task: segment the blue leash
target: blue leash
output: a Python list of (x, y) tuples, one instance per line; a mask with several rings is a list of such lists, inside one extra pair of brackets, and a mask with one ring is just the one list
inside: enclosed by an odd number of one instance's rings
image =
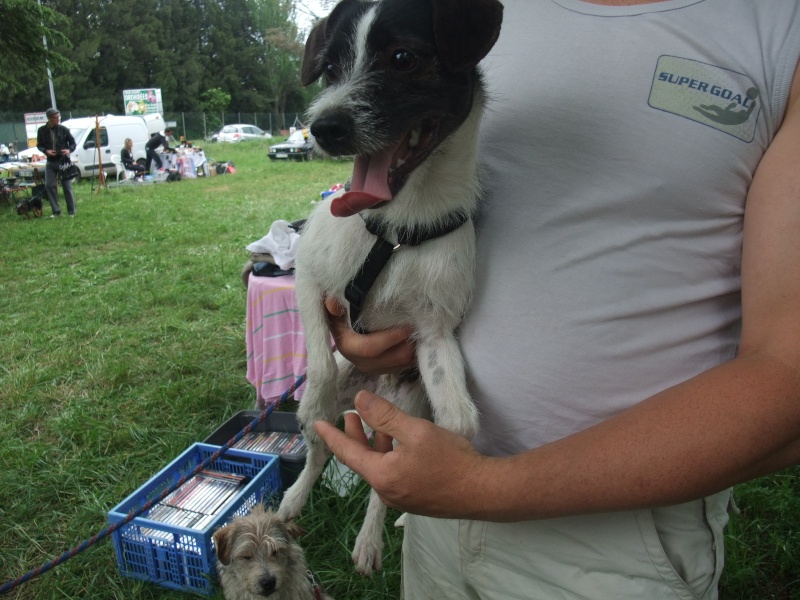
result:
[(148, 510), (182, 485), (189, 479), (204, 469), (216, 460), (260, 423), (289, 397), (306, 379), (306, 375), (301, 375), (292, 386), (283, 393), (277, 402), (266, 407), (257, 417), (214, 453), (195, 468), (192, 472), (185, 475), (178, 481), (166, 489), (157, 497), (146, 502), (143, 506), (128, 513), (124, 520), (111, 525), (58, 557), (23, 575), (0, 586), (0, 595), (6, 594), (18, 586), (46, 572), (82, 552), (103, 539), (144, 512)]

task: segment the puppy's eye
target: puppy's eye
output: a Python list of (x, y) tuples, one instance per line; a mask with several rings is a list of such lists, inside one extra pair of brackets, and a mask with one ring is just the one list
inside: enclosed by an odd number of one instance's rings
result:
[(247, 561), (251, 561), (254, 557), (255, 556), (249, 555), (241, 555), (239, 558), (242, 560)]
[(418, 64), (418, 57), (410, 51), (403, 49), (397, 49), (392, 56), (391, 61), (392, 66), (395, 70), (403, 72), (408, 72), (416, 68)]
[(330, 82), (336, 80), (338, 76), (338, 72), (335, 64), (331, 62), (326, 62), (323, 67), (323, 73), (325, 78)]
[(278, 550), (277, 548), (273, 548), (270, 553), (271, 555), (271, 557), (273, 557), (277, 556), (278, 552)]

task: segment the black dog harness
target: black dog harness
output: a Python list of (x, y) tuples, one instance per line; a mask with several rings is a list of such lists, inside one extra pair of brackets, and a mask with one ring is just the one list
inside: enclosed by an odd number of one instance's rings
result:
[(352, 327), (361, 333), (367, 333), (362, 328), (356, 329), (355, 324), (363, 308), (367, 295), (380, 273), (388, 262), (394, 252), (403, 246), (417, 246), (427, 241), (449, 234), (464, 225), (470, 218), (467, 214), (459, 211), (451, 213), (448, 217), (438, 222), (435, 226), (425, 227), (399, 228), (395, 230), (397, 243), (388, 242), (384, 237), (389, 229), (380, 217), (363, 217), (366, 229), (377, 239), (356, 276), (349, 282), (345, 290), (345, 297), (350, 304), (350, 322)]

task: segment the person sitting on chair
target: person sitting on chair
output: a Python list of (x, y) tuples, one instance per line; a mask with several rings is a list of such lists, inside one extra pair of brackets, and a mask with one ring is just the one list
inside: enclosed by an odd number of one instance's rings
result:
[(120, 153), (121, 161), (125, 169), (129, 171), (133, 171), (136, 178), (143, 176), (145, 172), (145, 167), (135, 162), (133, 158), (133, 142), (131, 138), (125, 138), (124, 145)]
[(169, 150), (169, 145), (167, 138), (171, 136), (172, 132), (172, 128), (166, 128), (164, 134), (158, 133), (154, 134), (146, 144), (146, 171), (150, 172), (152, 162), (155, 161), (157, 170), (162, 169), (163, 164), (156, 151), (159, 146), (163, 146), (165, 150)]

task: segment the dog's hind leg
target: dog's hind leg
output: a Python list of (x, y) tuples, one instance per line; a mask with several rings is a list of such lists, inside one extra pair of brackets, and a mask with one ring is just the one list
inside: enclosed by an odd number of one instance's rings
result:
[(321, 474), (330, 455), (329, 451), (323, 442), (309, 426), (310, 431), (303, 432), (307, 447), (305, 466), (295, 482), (285, 493), (278, 510), (278, 516), (282, 521), (287, 522), (297, 517), (302, 510), (315, 483)]
[(286, 492), (278, 510), (279, 517), (285, 522), (299, 515), (315, 483), (321, 474), (331, 453), (313, 429), (313, 423), (319, 420), (325, 420), (333, 422), (341, 411), (341, 405), (337, 392), (337, 380), (338, 370), (331, 346), (330, 335), (322, 302), (323, 292), (310, 281), (306, 281), (304, 286), (299, 285), (300, 274), (298, 272), (297, 299), (305, 330), (308, 356), (307, 384), (297, 415), (307, 447), (306, 465), (296, 481)]
[(355, 542), (352, 557), (356, 571), (361, 575), (367, 577), (371, 576), (373, 572), (381, 569), (382, 565), (383, 533), (383, 528), (387, 507), (381, 500), (376, 492), (371, 490), (366, 516)]
[(462, 356), (456, 338), (452, 332), (443, 333), (439, 332), (429, 336), (422, 332), (417, 346), (418, 352), (418, 365), (431, 406), (435, 423), (440, 426), (470, 439), (478, 432), (479, 416), (466, 386), (465, 370)]
[[(371, 576), (374, 571), (380, 570), (382, 566), (383, 530), (386, 511), (386, 507), (380, 499), (376, 492), (372, 490), (370, 496), (366, 516), (355, 542), (352, 557), (357, 572), (363, 576)], [(385, 376), (380, 378), (376, 393), (391, 401), (404, 411), (413, 416), (429, 419), (430, 413), (424, 390), (418, 378), (404, 379), (394, 376)]]

